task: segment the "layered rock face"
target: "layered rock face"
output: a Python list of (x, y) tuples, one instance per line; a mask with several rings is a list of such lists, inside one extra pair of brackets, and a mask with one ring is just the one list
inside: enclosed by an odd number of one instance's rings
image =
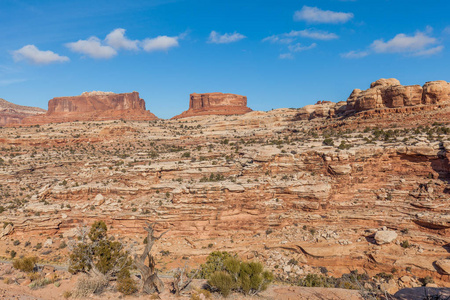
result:
[(38, 114), (41, 114), (46, 112), (45, 110), (40, 108), (17, 105), (0, 98), (0, 126), (3, 126), (11, 124), (20, 124), (24, 118)]
[(247, 98), (248, 97), (234, 94), (212, 93), (198, 94), (194, 93), (190, 95), (189, 109), (181, 114), (174, 117), (171, 119), (176, 119), (195, 116), (208, 115), (236, 115), (244, 114), (253, 110), (247, 107)]
[(44, 115), (28, 118), (22, 121), (25, 124), (43, 124), (53, 122), (57, 123), (61, 122), (82, 121), (107, 120), (115, 120), (119, 119), (132, 120), (154, 120), (158, 118), (145, 108), (145, 101), (139, 97), (139, 92), (117, 94), (110, 92), (95, 92), (86, 92), (79, 96), (67, 97), (59, 97), (51, 99), (48, 104), (48, 112)]
[(408, 106), (426, 105), (442, 103), (450, 100), (450, 84), (445, 81), (434, 81), (428, 82), (422, 87), (418, 85), (406, 86), (401, 85), (397, 79), (381, 79), (372, 83), (369, 89), (362, 91), (358, 89), (353, 90), (347, 101), (346, 112), (357, 112), (374, 109), (392, 108), (396, 108)]
[[(359, 114), (342, 120), (335, 118), (291, 122), (298, 109), (280, 109), (267, 112), (253, 112), (232, 118), (224, 116), (154, 122), (84, 122), (43, 125), (39, 127), (5, 128), (0, 131), (0, 203), (6, 210), (1, 215), (3, 223), (13, 224), (3, 230), (4, 238), (0, 243), (0, 255), (7, 257), (10, 251), (27, 254), (37, 245), (51, 238), (55, 244), (31, 253), (49, 261), (67, 259), (67, 250), (57, 246), (75, 236), (79, 225), (90, 225), (97, 220), (106, 220), (109, 232), (117, 239), (123, 238), (138, 253), (142, 252), (145, 222), (155, 222), (158, 233), (171, 229), (154, 247), (157, 258), (173, 261), (188, 257), (193, 266), (212, 251), (230, 251), (248, 259), (261, 261), (280, 277), (303, 275), (325, 266), (333, 277), (357, 268), (359, 274), (390, 273), (395, 266), (394, 282), (406, 275), (421, 278), (431, 275), (438, 284), (450, 284), (445, 270), (450, 247), (450, 210), (448, 203), (450, 192), (450, 141), (448, 137), (450, 107), (408, 115), (398, 114), (382, 115), (377, 119), (362, 119)], [(162, 257), (161, 250), (170, 251), (170, 256)], [(23, 241), (19, 246), (12, 243), (17, 239)], [(299, 263), (292, 265), (290, 259), (294, 259)], [(410, 247), (401, 246), (407, 240)], [(318, 126), (327, 126), (322, 132)], [(23, 246), (29, 240), (31, 247)], [(388, 127), (390, 121), (397, 126)]]

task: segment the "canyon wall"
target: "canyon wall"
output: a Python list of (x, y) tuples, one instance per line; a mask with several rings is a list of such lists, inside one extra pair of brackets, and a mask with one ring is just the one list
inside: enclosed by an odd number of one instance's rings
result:
[(181, 114), (174, 117), (171, 119), (177, 119), (181, 118), (205, 115), (237, 115), (244, 114), (253, 110), (247, 107), (247, 98), (248, 97), (234, 94), (214, 93), (208, 93), (200, 94), (194, 93), (190, 95), (189, 110), (185, 111)]

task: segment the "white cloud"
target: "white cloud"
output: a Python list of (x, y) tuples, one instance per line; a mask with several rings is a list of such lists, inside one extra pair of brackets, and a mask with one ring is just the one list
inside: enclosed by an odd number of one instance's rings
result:
[(284, 44), (288, 44), (292, 43), (295, 39), (291, 38), (287, 38), (281, 37), (284, 35), (273, 35), (268, 37), (267, 37), (262, 40), (263, 42), (278, 43)]
[(385, 42), (383, 39), (376, 40), (369, 46), (367, 50), (361, 51), (349, 51), (349, 52), (340, 54), (341, 57), (346, 58), (361, 58), (373, 53), (398, 53), (410, 56), (430, 56), (441, 52), (444, 48), (437, 39), (431, 36), (433, 28), (428, 25), (423, 33), (419, 31), (412, 35), (407, 35), (402, 33), (398, 34), (393, 38)]
[(297, 36), (321, 40), (330, 40), (339, 38), (335, 33), (331, 33), (326, 31), (311, 29), (304, 29), (306, 30), (296, 31), (292, 30), (292, 31), (286, 34), (286, 36), (293, 37), (299, 37)]
[(409, 52), (414, 54), (414, 52), (420, 52), (426, 50), (430, 46), (436, 44), (437, 42), (436, 38), (431, 37), (421, 32), (417, 32), (415, 35), (411, 36), (402, 33), (398, 34), (392, 39), (386, 42), (382, 39), (376, 40), (371, 44), (371, 48), (377, 53), (402, 53)]
[(295, 12), (294, 17), (294, 21), (305, 21), (309, 23), (331, 23), (335, 24), (340, 23), (345, 23), (354, 17), (353, 13), (337, 12), (332, 11), (328, 10), (322, 10), (316, 7), (303, 6), (301, 10)]
[(15, 61), (19, 61), (24, 60), (30, 63), (37, 64), (43, 64), (41, 65), (48, 64), (58, 62), (66, 62), (70, 60), (67, 56), (61, 56), (51, 51), (42, 51), (38, 49), (35, 45), (26, 45), (20, 49), (12, 52), (13, 58)]
[(413, 53), (413, 56), (429, 56), (434, 55), (441, 52), (444, 48), (444, 46), (440, 45), (442, 46), (439, 46), (424, 50)]
[(325, 31), (313, 29), (306, 29), (298, 31), (293, 30), (288, 33), (278, 34), (280, 35), (274, 35), (267, 37), (262, 40), (264, 42), (276, 43), (285, 44), (290, 44), (294, 42), (297, 38), (301, 37), (314, 39), (319, 40), (328, 40), (337, 39), (340, 37), (334, 33), (332, 33)]
[(279, 57), (281, 59), (292, 59), (295, 57), (291, 54), (293, 53), (283, 53), (285, 54), (280, 54)]
[(108, 59), (113, 57), (117, 55), (117, 51), (113, 47), (109, 46), (102, 45), (101, 40), (96, 37), (91, 37), (87, 40), (78, 40), (77, 42), (67, 43), (66, 46), (72, 51), (84, 54), (96, 59)]
[(340, 54), (341, 57), (345, 58), (354, 59), (366, 57), (370, 53), (367, 51), (348, 51), (350, 52)]
[(215, 31), (211, 31), (208, 41), (208, 43), (223, 44), (236, 42), (245, 38), (247, 37), (237, 32), (231, 33), (226, 33), (222, 35), (219, 33)]
[(121, 49), (130, 50), (138, 50), (138, 40), (131, 40), (125, 37), (125, 34), (126, 30), (121, 28), (117, 28), (107, 35), (105, 39), (106, 44), (107, 44), (117, 50)]
[(303, 46), (299, 43), (298, 43), (294, 45), (289, 45), (288, 47), (289, 51), (294, 52), (299, 52), (312, 49), (316, 47), (318, 45), (315, 43), (313, 43), (309, 46)]
[(144, 50), (148, 52), (155, 51), (166, 51), (173, 47), (175, 47), (179, 46), (179, 45), (178, 41), (179, 37), (177, 37), (159, 36), (157, 37), (152, 39), (148, 38), (142, 41), (141, 45)]

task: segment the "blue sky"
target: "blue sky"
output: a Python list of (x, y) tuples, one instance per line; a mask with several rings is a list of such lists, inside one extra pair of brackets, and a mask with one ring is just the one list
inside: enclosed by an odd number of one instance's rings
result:
[(160, 117), (169, 118), (188, 108), (189, 93), (222, 92), (247, 95), (249, 107), (255, 110), (266, 110), (283, 107), (300, 107), (321, 100), (344, 101), (354, 88), (366, 89), (372, 81), (381, 78), (398, 78), (402, 84), (421, 84), (433, 80), (450, 80), (450, 17), (450, 1), (380, 0), (340, 0), (278, 1), (258, 0), (235, 1), (189, 0), (94, 0), (0, 0), (0, 98), (19, 104), (47, 108), (47, 101), (54, 97), (78, 95), (85, 91), (101, 90), (119, 93), (137, 91), (146, 102), (147, 108)]

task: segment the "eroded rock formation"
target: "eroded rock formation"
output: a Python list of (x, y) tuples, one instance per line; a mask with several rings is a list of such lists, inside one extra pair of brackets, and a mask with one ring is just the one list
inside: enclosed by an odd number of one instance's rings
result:
[(41, 114), (46, 112), (44, 109), (33, 107), (17, 105), (0, 98), (0, 126), (11, 124), (20, 124), (24, 118), (38, 114)]
[(450, 84), (445, 81), (434, 81), (428, 82), (422, 87), (418, 85), (404, 86), (396, 79), (381, 79), (376, 81), (371, 84), (369, 89), (362, 91), (358, 89), (353, 90), (347, 101), (346, 112), (357, 112), (374, 109), (392, 108), (396, 108), (408, 106), (426, 105), (442, 103), (450, 100)]
[(116, 120), (120, 119), (129, 120), (154, 120), (158, 118), (145, 108), (145, 101), (139, 97), (139, 93), (137, 92), (116, 94), (111, 92), (83, 92), (80, 96), (66, 97), (59, 97), (51, 99), (48, 104), (48, 112), (45, 114), (24, 119), (22, 123), (27, 124), (36, 124), (55, 123), (77, 121), (85, 121)]
[(190, 95), (189, 110), (185, 111), (181, 114), (174, 117), (171, 119), (176, 119), (195, 116), (208, 115), (238, 115), (247, 113), (253, 110), (247, 107), (247, 98), (248, 97), (234, 94), (212, 93), (198, 94), (194, 93)]
[(317, 118), (324, 118), (347, 117), (355, 113), (363, 112), (367, 115), (376, 115), (384, 113), (400, 113), (416, 111), (423, 111), (432, 110), (436, 106), (450, 105), (450, 83), (443, 81), (432, 81), (425, 83), (423, 87), (419, 85), (404, 86), (396, 79), (392, 78), (390, 79), (380, 79), (370, 84), (370, 88), (366, 90), (354, 89), (348, 98), (346, 102), (340, 102), (336, 103), (328, 101), (319, 101), (313, 105), (308, 105), (300, 109), (294, 120), (309, 120)]

